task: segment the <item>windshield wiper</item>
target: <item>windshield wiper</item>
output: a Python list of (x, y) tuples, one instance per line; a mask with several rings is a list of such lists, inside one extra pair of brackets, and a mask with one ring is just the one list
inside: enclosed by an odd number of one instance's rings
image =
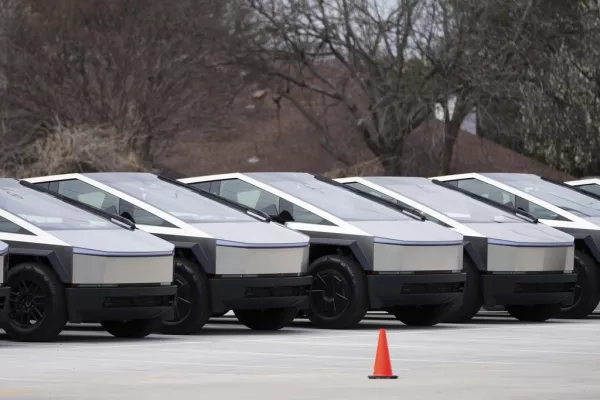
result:
[(135, 223), (124, 217), (107, 212), (79, 201), (73, 199), (53, 191), (42, 186), (31, 183), (23, 180), (19, 180), (20, 184), (28, 188), (47, 194), (67, 203), (87, 211), (102, 218), (109, 220), (125, 229), (133, 230), (137, 229)]
[(432, 182), (438, 185), (455, 191), (466, 195), (474, 199), (482, 202), (499, 209), (520, 217), (524, 219), (528, 220), (533, 223), (537, 223), (539, 222), (538, 218), (527, 212), (523, 210), (511, 207), (498, 203), (497, 202), (471, 192), (454, 185), (434, 179), (433, 178)]
[(401, 205), (363, 191), (336, 181), (321, 175), (313, 175), (317, 180), (336, 186), (343, 188), (362, 197), (376, 202), (387, 207), (403, 213), (417, 220), (426, 221), (426, 216), (420, 211), (416, 209), (406, 206)]
[(157, 175), (158, 179), (187, 189), (195, 193), (229, 207), (234, 208), (262, 222), (271, 222), (272, 218), (266, 213), (225, 198), (203, 190), (177, 180), (161, 175)]

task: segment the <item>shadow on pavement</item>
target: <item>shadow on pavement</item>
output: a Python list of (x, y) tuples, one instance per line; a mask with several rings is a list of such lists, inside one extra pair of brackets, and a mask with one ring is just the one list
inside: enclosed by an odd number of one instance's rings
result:
[[(220, 317), (212, 318), (199, 332), (188, 335), (172, 335), (154, 334), (143, 339), (121, 339), (113, 337), (106, 333), (99, 324), (67, 325), (64, 331), (71, 332), (87, 332), (83, 335), (60, 335), (58, 342), (92, 342), (97, 341), (118, 343), (145, 340), (171, 340), (187, 336), (191, 337), (221, 335), (243, 336), (276, 335), (302, 335), (308, 332), (304, 330), (284, 329), (276, 331), (255, 331), (243, 326), (233, 314)], [(422, 327), (408, 326), (398, 321), (391, 315), (383, 313), (368, 314), (358, 326), (344, 331), (373, 331), (382, 328), (389, 330), (420, 330), (424, 331), (445, 330), (458, 330), (478, 325), (545, 325), (570, 323), (569, 319), (554, 319), (543, 322), (528, 322), (518, 321), (505, 312), (484, 312), (479, 313), (475, 318), (468, 322), (460, 324), (447, 324), (443, 323), (429, 327)], [(319, 328), (313, 325), (306, 317), (302, 316), (295, 319), (289, 328), (302, 328), (317, 331), (328, 331), (328, 329)], [(587, 319), (600, 319), (600, 313), (588, 315)], [(0, 334), (0, 340), (9, 340), (5, 334)]]
[(101, 330), (98, 330), (98, 335), (92, 334), (77, 335), (61, 333), (56, 340), (48, 342), (20, 342), (11, 340), (4, 332), (0, 333), (0, 348), (4, 342), (12, 343), (16, 345), (47, 345), (69, 343), (108, 343), (115, 344), (132, 343), (153, 342), (168, 341), (173, 339), (171, 339), (155, 335), (151, 335), (141, 339), (129, 339), (117, 338), (110, 335)]
[(466, 326), (473, 325), (479, 325), (483, 324), (488, 325), (540, 325), (562, 324), (567, 323), (570, 321), (569, 320), (553, 319), (541, 322), (532, 322), (520, 321), (511, 317), (500, 318), (496, 317), (489, 317), (485, 316), (481, 317), (478, 316), (470, 321), (462, 324)]
[[(270, 335), (302, 333), (300, 332), (287, 330), (271, 331), (255, 331), (250, 329), (239, 323), (235, 317), (221, 317), (219, 321), (211, 320), (198, 332), (186, 335), (168, 335), (157, 333), (143, 339), (131, 339), (134, 340), (145, 340), (149, 338), (176, 338), (202, 336), (217, 335), (238, 335), (242, 336), (249, 335)], [(65, 331), (76, 332), (95, 332), (104, 336), (94, 336), (94, 337), (111, 340), (116, 340), (131, 341), (129, 340), (115, 338), (106, 333), (100, 325), (92, 324), (78, 325), (75, 324), (65, 327)], [(80, 337), (84, 338), (93, 336), (86, 335)]]

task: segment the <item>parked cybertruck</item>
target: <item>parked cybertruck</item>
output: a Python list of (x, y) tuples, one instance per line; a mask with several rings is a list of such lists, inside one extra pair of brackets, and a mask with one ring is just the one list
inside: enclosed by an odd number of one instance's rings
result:
[(490, 200), (495, 204), (506, 205), (514, 209), (523, 210), (536, 217), (544, 224), (561, 230), (575, 237), (575, 260), (574, 269), (578, 276), (576, 287), (574, 305), (563, 310), (562, 316), (566, 318), (583, 318), (593, 311), (600, 301), (600, 201), (583, 194), (566, 184), (532, 174), (510, 173), (471, 173), (430, 178), (450, 183), (483, 198)]
[[(6, 284), (6, 282), (9, 258), (8, 254), (9, 250), (9, 246), (5, 243), (0, 241), (0, 266), (2, 266), (2, 271), (0, 271), (0, 324), (6, 322), (8, 315), (8, 304), (10, 288)], [(2, 235), (2, 232), (0, 232), (0, 239)]]
[(329, 180), (304, 173), (234, 173), (228, 174), (180, 179), (184, 183), (262, 211), (289, 227), (308, 234), (311, 238), (309, 270), (314, 277), (309, 308), (306, 313), (314, 325), (329, 328), (349, 328), (359, 323), (368, 310), (386, 309), (393, 313), (399, 320), (410, 325), (434, 325), (444, 318), (456, 301), (460, 301), (465, 275), (462, 271), (462, 235), (424, 220), (420, 214), (407, 210), (403, 213), (367, 199), (362, 195), (352, 193)]
[(543, 321), (558, 315), (561, 307), (573, 305), (576, 276), (573, 272), (574, 254), (574, 237), (553, 228), (540, 224), (536, 220), (509, 209), (505, 211), (472, 198), (471, 194), (448, 184), (418, 177), (390, 177), (376, 176), (343, 178), (335, 180), (351, 187), (393, 203), (414, 208), (424, 213), (428, 219), (460, 232), (465, 238), (464, 269), (467, 275), (462, 304), (453, 311), (445, 322), (465, 322), (475, 316), (481, 306), (490, 307), (501, 305), (516, 319), (528, 321)]
[(174, 318), (163, 322), (163, 332), (173, 334), (187, 334), (199, 330), (211, 316), (220, 314), (229, 309), (234, 311), (239, 321), (254, 330), (275, 330), (290, 324), (299, 311), (308, 307), (311, 278), (307, 271), (309, 237), (270, 221), (268, 216), (187, 186), (177, 181), (147, 173), (91, 173), (87, 174), (72, 174), (33, 178), (27, 180), (82, 203), (125, 217), (135, 222), (139, 228), (173, 243), (176, 247), (175, 278), (178, 288)]
[(169, 317), (173, 312), (176, 287), (173, 283), (173, 245), (144, 232), (134, 230), (131, 223), (86, 211), (64, 202), (52, 195), (41, 193), (25, 182), (4, 178), (0, 180), (0, 238), (9, 245), (7, 284), (10, 288), (9, 315), (3, 327), (12, 339), (26, 341), (45, 341), (55, 339), (67, 323), (100, 322), (107, 331), (118, 337), (142, 337), (156, 331), (162, 318)]

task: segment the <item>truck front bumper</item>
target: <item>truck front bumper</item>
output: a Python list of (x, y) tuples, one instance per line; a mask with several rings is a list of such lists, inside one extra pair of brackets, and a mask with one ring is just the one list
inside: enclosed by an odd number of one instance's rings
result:
[(69, 322), (77, 323), (84, 322), (99, 322), (111, 320), (130, 320), (159, 318), (171, 320), (174, 316), (174, 301), (177, 288), (176, 285), (155, 286), (133, 286), (111, 287), (75, 287), (66, 289), (66, 298), (68, 317)]
[(558, 304), (562, 306), (567, 306), (573, 304), (575, 287), (577, 277), (576, 273), (526, 273), (522, 274), (488, 273), (481, 276), (482, 287), (485, 306), (508, 305), (526, 305), (549, 304)]
[(210, 279), (210, 289), (213, 312), (221, 312), (227, 310), (255, 310), (296, 307), (300, 310), (308, 309), (309, 297), (313, 276), (307, 275), (305, 276), (261, 277), (222, 277)]
[(396, 306), (425, 305), (445, 304), (459, 301), (462, 297), (466, 276), (464, 272), (458, 273), (426, 273), (404, 274), (375, 274), (367, 276), (370, 305), (370, 309), (375, 310)]

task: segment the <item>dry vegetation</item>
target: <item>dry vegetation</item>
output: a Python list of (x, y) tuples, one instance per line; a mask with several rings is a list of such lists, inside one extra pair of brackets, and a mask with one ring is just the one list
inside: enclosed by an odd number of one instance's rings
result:
[[(0, 8), (12, 10), (3, 16), (2, 48), (6, 49), (1, 59), (0, 70), (8, 84), (0, 95), (0, 108), (5, 118), (1, 141), (5, 145), (0, 160), (4, 169), (14, 174), (34, 168), (40, 157), (46, 158), (49, 165), (61, 162), (49, 157), (70, 152), (80, 143), (91, 142), (102, 153), (107, 146), (119, 146), (127, 151), (116, 152), (128, 159), (115, 163), (114, 168), (129, 164), (131, 157), (138, 159), (135, 163), (152, 164), (160, 153), (177, 141), (179, 136), (192, 129), (198, 134), (209, 135), (218, 132), (221, 122), (227, 118), (228, 106), (244, 82), (237, 69), (218, 67), (219, 50), (216, 42), (227, 29), (221, 22), (225, 4), (217, 0), (178, 0), (172, 4), (157, 0), (91, 0), (82, 2), (67, 0), (28, 1), (1, 0)], [(103, 157), (88, 157), (94, 149), (87, 147), (74, 153), (86, 157), (70, 165), (79, 168), (106, 168), (89, 162)], [(60, 146), (44, 154), (39, 148), (52, 145)], [(115, 137), (106, 143), (109, 132)], [(13, 160), (21, 160), (22, 166)]]
[(0, 172), (1, 176), (17, 176), (22, 178), (55, 174), (62, 174), (80, 171), (91, 172), (148, 171), (151, 167), (144, 162), (138, 154), (128, 148), (127, 141), (114, 128), (84, 127), (70, 129), (58, 126), (55, 131), (36, 140), (28, 147), (27, 160), (6, 156), (3, 168)]

